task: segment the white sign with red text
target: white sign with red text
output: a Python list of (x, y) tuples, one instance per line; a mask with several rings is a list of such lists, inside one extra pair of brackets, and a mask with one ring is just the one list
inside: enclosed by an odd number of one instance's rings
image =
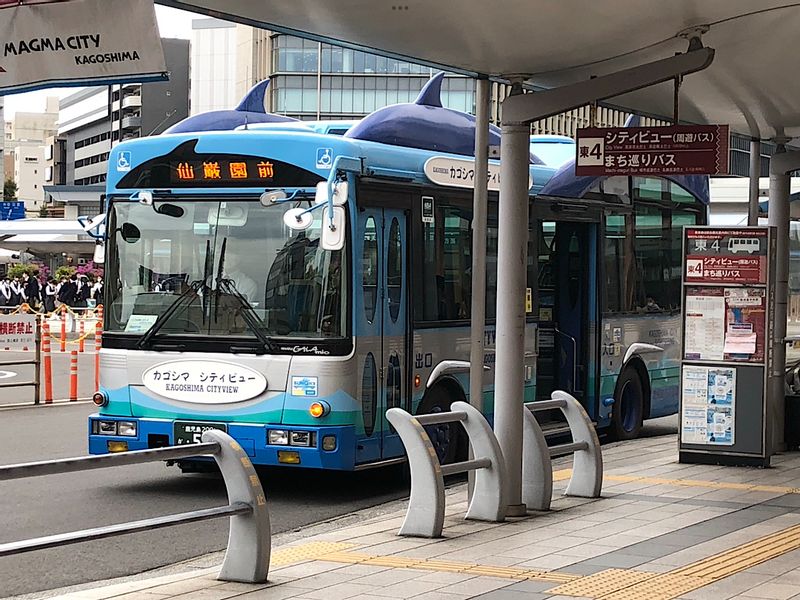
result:
[(14, 315), (0, 315), (0, 349), (4, 350), (19, 351), (33, 351), (35, 348), (36, 324), (36, 316), (31, 314), (18, 314)]

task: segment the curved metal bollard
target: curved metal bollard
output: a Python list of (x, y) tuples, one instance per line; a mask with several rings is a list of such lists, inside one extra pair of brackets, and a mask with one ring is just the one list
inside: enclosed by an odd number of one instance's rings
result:
[(501, 448), (491, 427), (481, 412), (466, 402), (457, 401), (452, 403), (451, 410), (467, 412), (468, 418), (462, 424), (467, 432), (474, 457), (488, 457), (492, 464), (486, 468), (477, 468), (475, 475), (475, 482), (471, 500), (465, 519), (482, 520), (495, 522), (504, 520), (507, 508), (506, 489), (507, 474)]
[(217, 430), (208, 430), (202, 433), (202, 442), (217, 442), (220, 446), (220, 453), (212, 455), (218, 464), (226, 485), (229, 503), (234, 504), (238, 502), (252, 506), (252, 512), (230, 516), (229, 540), (225, 556), (218, 578), (219, 580), (252, 583), (265, 582), (267, 578), (269, 569), (271, 546), (271, 526), (264, 492), (257, 474), (247, 454), (236, 441), (225, 433)]
[[(599, 439), (592, 423), (582, 406), (573, 396), (559, 389), (551, 393), (552, 400), (526, 403), (523, 449), (523, 501), (530, 509), (543, 510), (549, 509), (552, 495), (552, 473), (551, 456), (560, 452), (574, 452), (572, 475), (564, 495), (593, 498), (599, 497), (602, 487), (603, 467)], [(572, 433), (573, 442), (548, 448), (542, 432), (531, 411), (549, 410), (555, 408), (562, 410)]]
[[(440, 537), (443, 529), (445, 504), (443, 476), (477, 469), (473, 495), (465, 519), (503, 521), (507, 507), (505, 485), (506, 478), (505, 465), (500, 447), (489, 424), (478, 410), (464, 402), (454, 402), (449, 413), (413, 416), (399, 408), (389, 409), (385, 415), (401, 437), (408, 457), (411, 474), (411, 489), (408, 510), (398, 535), (426, 537)], [(436, 452), (422, 424), (461, 421), (469, 437), (475, 459), (443, 466), (439, 462)]]
[(399, 408), (390, 408), (386, 414), (387, 420), (394, 426), (404, 444), (410, 468), (411, 478), (411, 488), (408, 509), (403, 523), (398, 535), (426, 537), (440, 537), (443, 528), (445, 503), (443, 477), (436, 452), (425, 430), (413, 416)]
[(544, 511), (549, 510), (552, 498), (553, 483), (552, 466), (546, 439), (533, 413), (525, 407), (523, 413), (523, 448), (522, 501), (529, 510), (535, 510)]
[(575, 451), (573, 459), (573, 471), (568, 485), (564, 494), (569, 496), (588, 497), (592, 498), (599, 497), (601, 493), (603, 476), (603, 462), (599, 439), (593, 424), (581, 404), (572, 396), (565, 391), (555, 390), (550, 396), (555, 400), (564, 400), (566, 403), (562, 410), (570, 427), (574, 442), (585, 442), (586, 446), (581, 450)]

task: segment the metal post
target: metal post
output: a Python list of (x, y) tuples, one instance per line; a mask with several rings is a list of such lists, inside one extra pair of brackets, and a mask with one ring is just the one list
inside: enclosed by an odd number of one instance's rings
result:
[(759, 202), (759, 181), (761, 168), (760, 164), (761, 144), (759, 139), (752, 139), (750, 142), (749, 192), (748, 221), (749, 226), (758, 226)]
[(42, 366), (41, 355), (42, 321), (45, 317), (44, 316), (36, 315), (35, 342), (35, 361), (33, 378), (34, 390), (34, 404), (40, 404), (41, 398), (41, 370)]
[(780, 163), (787, 158), (785, 147), (779, 144), (770, 166), (769, 208), (768, 225), (776, 227), (775, 282), (774, 312), (775, 318), (772, 343), (772, 359), (773, 369), (770, 375), (770, 383), (766, 409), (767, 427), (767, 457), (784, 449), (785, 388), (784, 371), (786, 350), (785, 343), (787, 320), (789, 255), (789, 206), (790, 184), (789, 171), (780, 167), (775, 168), (776, 163)]
[[(472, 291), (469, 388), (470, 392), (470, 404), (479, 411), (483, 412), (483, 372), (484, 354), (486, 282), (486, 255), (488, 196), (488, 142), (489, 120), (489, 79), (477, 79), (476, 84), (475, 162), (475, 181), (473, 197), (472, 244), (472, 272), (471, 287)], [(471, 470), (468, 474), (468, 497), (471, 501), (475, 480), (475, 472)], [(473, 450), (470, 446), (470, 458)]]
[(527, 512), (521, 498), (524, 378), (525, 295), (526, 291), (529, 185), (529, 124), (503, 123), (501, 139), (501, 174), (498, 221), (498, 252), (495, 393), (494, 426), (507, 467), (508, 484), (506, 497), (509, 503), (508, 516), (520, 516)]
[(475, 184), (473, 197), (472, 244), (472, 287), (470, 357), (470, 404), (481, 412), (483, 408), (483, 377), (485, 314), (487, 215), (488, 209), (488, 167), (489, 83), (488, 79), (478, 79), (476, 83), (475, 166)]

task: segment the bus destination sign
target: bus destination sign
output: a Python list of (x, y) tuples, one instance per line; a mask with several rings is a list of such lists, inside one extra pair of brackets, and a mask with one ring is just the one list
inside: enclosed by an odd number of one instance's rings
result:
[(686, 227), (685, 232), (686, 238), (685, 243), (686, 261), (685, 280), (687, 284), (766, 284), (768, 243), (767, 230), (763, 228), (723, 229)]
[(218, 185), (223, 186), (233, 184), (240, 185), (244, 183), (251, 183), (256, 186), (271, 183), (275, 177), (275, 164), (271, 161), (262, 159), (242, 157), (228, 160), (217, 160), (213, 159), (205, 160), (183, 160), (170, 162), (171, 184), (179, 184), (196, 183), (203, 186), (210, 185)]
[(729, 129), (727, 125), (702, 125), (698, 126), (675, 126), (596, 128), (578, 128), (576, 138), (576, 176), (652, 175), (711, 175), (728, 173), (729, 151)]

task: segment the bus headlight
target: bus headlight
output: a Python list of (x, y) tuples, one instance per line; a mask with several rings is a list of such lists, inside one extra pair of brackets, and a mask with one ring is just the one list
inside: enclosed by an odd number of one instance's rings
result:
[(137, 423), (133, 421), (118, 421), (117, 424), (117, 431), (119, 436), (136, 437), (137, 435)]
[(92, 400), (95, 405), (99, 407), (105, 406), (109, 401), (108, 396), (103, 392), (98, 391), (93, 394)]
[(92, 422), (93, 426), (93, 434), (100, 435), (117, 435), (117, 421), (110, 421), (98, 420)]
[(290, 431), (290, 444), (293, 446), (303, 446), (308, 447), (311, 445), (311, 441), (312, 437), (310, 432), (306, 431)]
[(289, 445), (289, 438), (287, 430), (268, 430), (268, 444), (273, 445)]

